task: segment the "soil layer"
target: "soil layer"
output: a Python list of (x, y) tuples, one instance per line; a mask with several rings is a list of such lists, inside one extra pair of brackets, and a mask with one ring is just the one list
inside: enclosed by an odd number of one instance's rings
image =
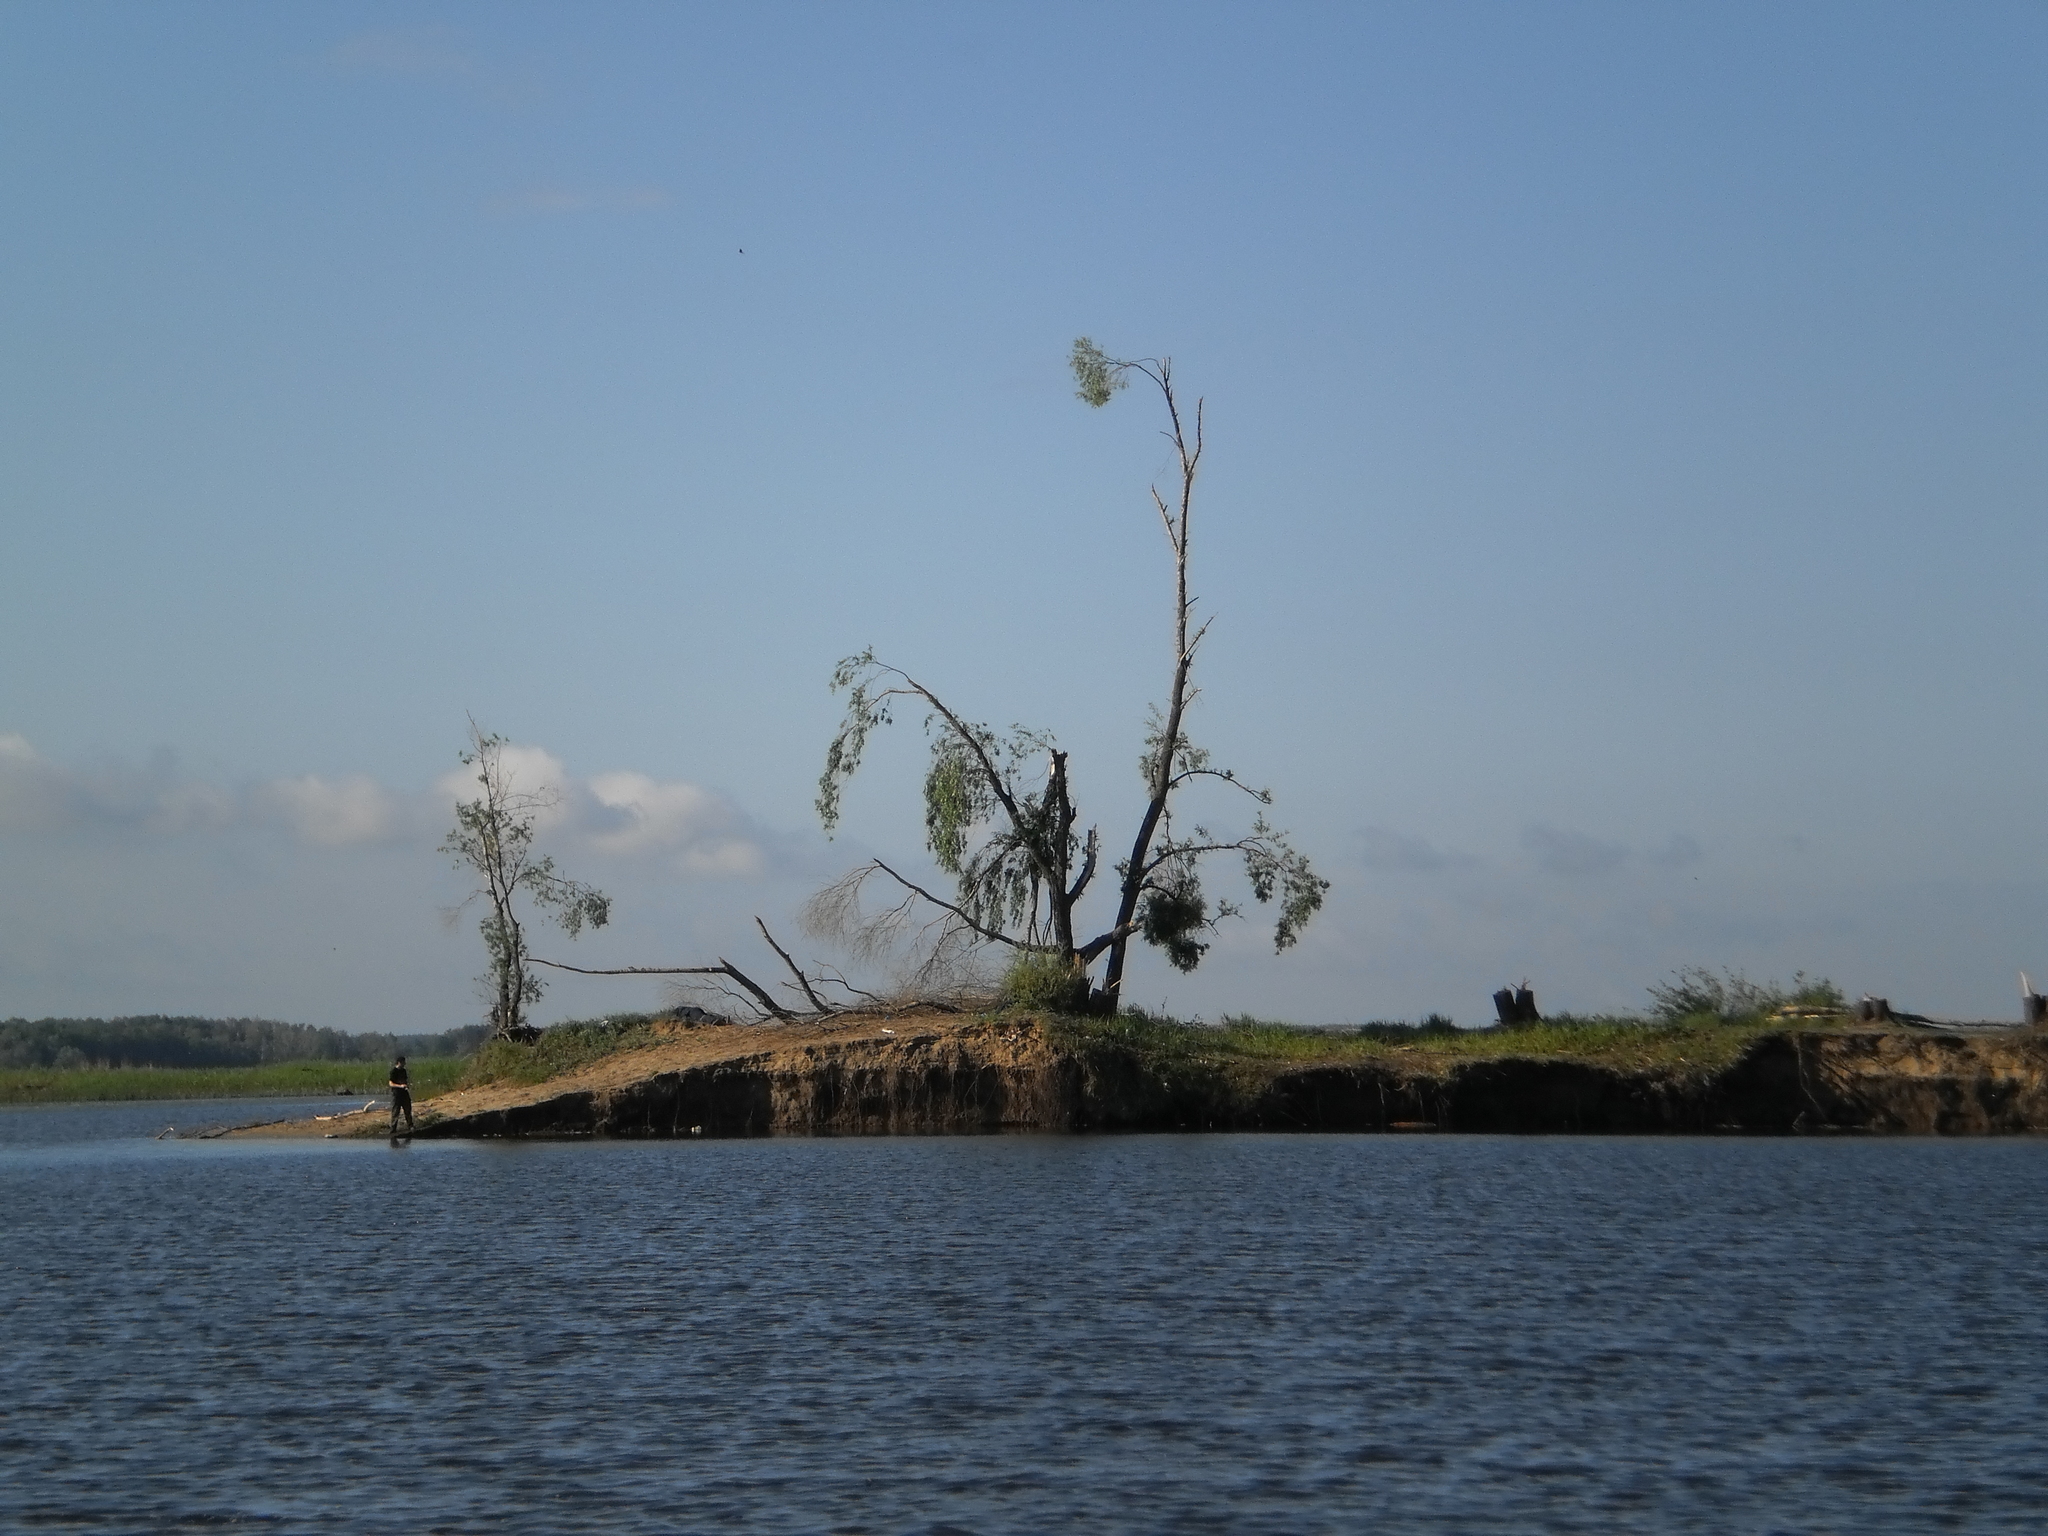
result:
[[(1551, 1056), (1451, 1059), (1405, 1054), (1316, 1062), (1151, 1057), (1137, 1048), (1064, 1038), (1036, 1022), (937, 1014), (812, 1024), (678, 1029), (657, 1042), (536, 1085), (495, 1085), (443, 1095), (420, 1105), (417, 1137), (708, 1137), (1203, 1130), (1573, 1133), (1839, 1133), (1981, 1135), (2048, 1132), (2048, 1033), (2031, 1030), (1941, 1037), (1902, 1029), (1787, 1031), (1759, 1036), (1725, 1067), (1618, 1066)], [(378, 1111), (248, 1129), (240, 1134), (353, 1136), (385, 1134), (389, 1115)]]

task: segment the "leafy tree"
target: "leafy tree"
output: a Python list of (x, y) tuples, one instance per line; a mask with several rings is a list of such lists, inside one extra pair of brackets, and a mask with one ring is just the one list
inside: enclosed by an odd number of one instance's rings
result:
[[(1202, 863), (1215, 854), (1241, 857), (1254, 899), (1277, 904), (1275, 948), (1285, 951), (1322, 904), (1327, 884), (1260, 811), (1247, 832), (1233, 837), (1196, 824), (1183, 834), (1172, 817), (1176, 796), (1199, 780), (1214, 780), (1269, 806), (1272, 796), (1218, 765), (1186, 736), (1192, 667), (1208, 623), (1194, 624), (1188, 577), (1194, 487), (1203, 445), (1203, 404), (1198, 398), (1190, 423), (1179, 408), (1170, 358), (1117, 359), (1082, 337), (1070, 357), (1079, 399), (1099, 409), (1136, 376), (1152, 383), (1161, 397), (1180, 472), (1170, 494), (1151, 489), (1175, 568), (1173, 665), (1164, 707), (1154, 707), (1139, 765), (1148, 796), (1127, 854), (1115, 863), (1117, 905), (1109, 925), (1086, 937), (1076, 914), (1100, 872), (1104, 849), (1098, 826), (1081, 827), (1067, 757), (1049, 733), (1017, 728), (1005, 736), (962, 716), (919, 679), (865, 651), (839, 663), (830, 686), (847, 694), (846, 713), (828, 748), (816, 809), (828, 834), (840, 823), (842, 790), (858, 769), (871, 732), (890, 723), (897, 700), (923, 708), (931, 749), (924, 787), (927, 847), (956, 887), (952, 901), (923, 889), (878, 859), (856, 870), (814, 898), (806, 919), (812, 930), (875, 948), (935, 912), (922, 929), (927, 955), (937, 960), (966, 944), (998, 944), (1015, 951), (1035, 997), (1044, 995), (1045, 956), (1057, 961), (1068, 1005), (1113, 1013), (1119, 1005), (1130, 939), (1140, 936), (1183, 972), (1195, 970), (1209, 946), (1204, 936), (1241, 909), (1228, 901), (1211, 902), (1201, 882)], [(876, 875), (895, 884), (897, 901), (877, 918), (862, 912), (862, 892)], [(1100, 985), (1090, 988), (1089, 967), (1104, 961)]]
[(535, 856), (533, 845), (537, 817), (559, 802), (557, 790), (519, 790), (503, 760), (504, 737), (483, 732), (471, 719), (470, 746), (459, 754), (461, 762), (474, 768), (482, 792), (476, 799), (456, 804), (456, 824), (440, 848), (459, 869), (473, 872), (481, 882), (461, 906), (482, 899), (488, 908), (480, 924), (491, 968), (479, 981), (492, 1001), (488, 1020), (494, 1038), (529, 1039), (534, 1033), (526, 1023), (525, 1008), (543, 994), (543, 984), (535, 974), (517, 908), (521, 895), (574, 939), (585, 925), (602, 928), (609, 919), (609, 898), (594, 888), (558, 874), (551, 856)]

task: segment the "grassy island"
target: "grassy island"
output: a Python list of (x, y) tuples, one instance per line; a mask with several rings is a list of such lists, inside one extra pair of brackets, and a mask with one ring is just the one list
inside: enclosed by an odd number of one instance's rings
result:
[[(1779, 1003), (1768, 1009), (1649, 1018), (1561, 1018), (1520, 1026), (1461, 1031), (1446, 1021), (1312, 1028), (1233, 1017), (1213, 1026), (1126, 1012), (1111, 1018), (1065, 1016), (1024, 1009), (882, 1011), (742, 1026), (631, 1015), (558, 1027), (529, 1044), (497, 1042), (476, 1053), (453, 1091), (421, 1103), (421, 1137), (699, 1137), (1227, 1130), (1797, 1134), (1817, 1132), (2007, 1134), (2048, 1130), (2048, 1032), (2008, 1028), (1953, 1032), (1857, 1020), (1838, 1005)], [(378, 1115), (361, 1115), (271, 1134), (385, 1135)]]

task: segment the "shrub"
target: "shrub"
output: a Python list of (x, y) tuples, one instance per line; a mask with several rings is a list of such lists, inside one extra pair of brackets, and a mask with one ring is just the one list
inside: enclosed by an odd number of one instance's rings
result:
[(998, 1000), (1002, 1006), (1067, 1015), (1081, 1015), (1087, 1011), (1090, 984), (1085, 972), (1069, 965), (1056, 955), (1038, 951), (1024, 951), (1003, 976)]
[(535, 1083), (557, 1076), (607, 1056), (655, 1042), (651, 1014), (624, 1014), (591, 1020), (567, 1021), (542, 1030), (531, 1043), (499, 1039), (484, 1042), (472, 1060), (463, 1082), (467, 1087), (500, 1081)]
[(1844, 994), (1836, 984), (1825, 978), (1808, 979), (1804, 972), (1796, 972), (1789, 989), (1771, 981), (1753, 982), (1737, 971), (1726, 969), (1719, 975), (1702, 965), (1677, 969), (1671, 981), (1649, 986), (1657, 1018), (1675, 1024), (1709, 1015), (1727, 1023), (1750, 1019), (1786, 1006), (1837, 1008), (1844, 1006)]

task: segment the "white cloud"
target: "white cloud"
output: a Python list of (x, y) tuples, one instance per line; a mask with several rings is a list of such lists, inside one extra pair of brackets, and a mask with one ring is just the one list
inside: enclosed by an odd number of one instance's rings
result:
[(0, 830), (50, 832), (76, 826), (130, 827), (153, 833), (173, 833), (220, 828), (236, 819), (235, 797), (219, 787), (178, 778), (171, 755), (160, 752), (145, 769), (133, 769), (117, 765), (94, 770), (65, 769), (42, 758), (24, 736), (12, 733), (0, 737)]
[(67, 814), (66, 798), (62, 781), (54, 768), (39, 757), (25, 737), (18, 734), (0, 735), (0, 830), (38, 830), (63, 824)]
[[(512, 795), (531, 798), (535, 827), (543, 830), (559, 826), (572, 816), (575, 787), (564, 763), (543, 748), (506, 743), (499, 748), (499, 762)], [(436, 783), (436, 792), (448, 803), (467, 802), (480, 797), (477, 769), (470, 764), (443, 775)]]
[[(475, 768), (465, 766), (440, 777), (429, 794), (394, 792), (367, 775), (283, 777), (236, 789), (181, 776), (171, 755), (162, 752), (145, 768), (73, 769), (49, 762), (20, 734), (0, 734), (0, 833), (54, 834), (96, 828), (155, 835), (225, 831), (238, 827), (282, 830), (304, 844), (327, 848), (436, 839), (447, 829), (453, 804), (479, 796)], [(770, 839), (730, 799), (698, 785), (624, 770), (578, 780), (560, 758), (540, 747), (506, 742), (499, 760), (514, 796), (527, 798), (537, 831), (572, 858), (662, 858), (684, 875), (715, 878), (759, 876), (788, 861), (771, 855)]]
[(589, 781), (589, 792), (596, 805), (612, 815), (591, 832), (593, 846), (608, 853), (678, 852), (686, 869), (706, 875), (749, 875), (759, 873), (763, 863), (762, 848), (748, 835), (738, 808), (709, 790), (683, 781), (660, 782), (640, 773), (620, 771), (598, 775)]
[(402, 820), (397, 800), (374, 781), (363, 774), (336, 781), (309, 775), (261, 784), (251, 794), (251, 809), (256, 818), (280, 821), (305, 841), (327, 847), (389, 840), (400, 832)]

